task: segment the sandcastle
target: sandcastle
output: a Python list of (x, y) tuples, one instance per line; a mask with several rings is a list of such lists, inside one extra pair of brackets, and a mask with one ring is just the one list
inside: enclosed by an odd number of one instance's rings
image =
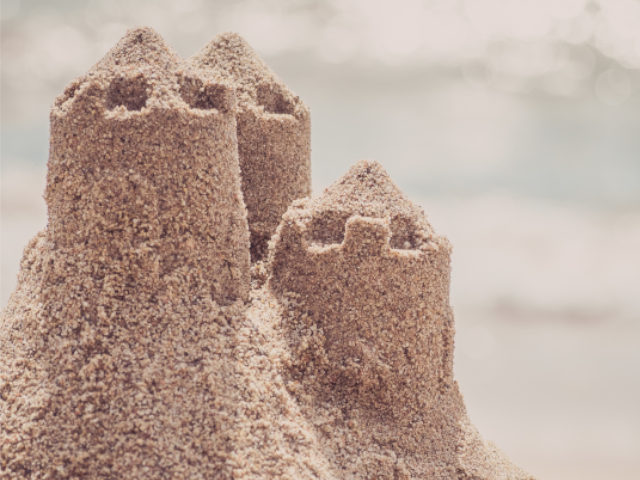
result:
[(308, 108), (278, 80), (237, 34), (222, 34), (191, 59), (182, 60), (149, 28), (132, 29), (99, 63), (65, 90), (52, 109), (47, 187), (48, 225), (24, 250), (18, 286), (0, 320), (0, 478), (36, 478), (423, 479), (531, 479), (481, 438), (470, 424), (452, 372), (454, 326), (449, 300), (449, 243), (433, 231), (423, 212), (404, 196), (377, 162), (360, 161), (319, 197), (310, 199), (310, 118)]

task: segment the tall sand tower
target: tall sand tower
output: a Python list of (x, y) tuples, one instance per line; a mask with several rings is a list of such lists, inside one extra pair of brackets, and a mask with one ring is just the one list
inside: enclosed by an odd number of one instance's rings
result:
[(236, 137), (235, 104), (233, 89), (223, 84), (209, 82), (184, 73), (180, 68), (181, 61), (152, 30), (140, 29), (128, 34), (85, 76), (73, 82), (56, 102), (51, 114), (51, 134), (49, 168), (46, 196), (49, 214), (48, 237), (61, 256), (72, 258), (79, 247), (102, 260), (94, 276), (99, 289), (111, 284), (123, 296), (134, 294), (148, 300), (163, 294), (172, 295), (179, 284), (181, 292), (191, 296), (210, 297), (221, 305), (248, 297), (249, 271), (247, 223), (240, 188)]
[(237, 133), (243, 195), (248, 212), (248, 219), (251, 236), (251, 256), (253, 261), (263, 259), (266, 254), (268, 242), (279, 224), (281, 217), (293, 200), (310, 195), (310, 113), (300, 98), (296, 96), (279, 80), (241, 37), (234, 33), (220, 34), (187, 62), (194, 68), (200, 69), (211, 77), (232, 83), (236, 87), (237, 101)]
[[(187, 76), (180, 61), (155, 32), (144, 28), (130, 31), (98, 64), (68, 87), (51, 111), (51, 140), (46, 193), (49, 224), (25, 249), (18, 285), (0, 319), (0, 478), (232, 478), (233, 464), (220, 454), (243, 446), (234, 439), (234, 422), (240, 420), (238, 388), (245, 385), (233, 363), (234, 331), (230, 326), (241, 319), (249, 291), (249, 232), (240, 187), (233, 91), (225, 85)], [(196, 94), (189, 89), (200, 81)]]

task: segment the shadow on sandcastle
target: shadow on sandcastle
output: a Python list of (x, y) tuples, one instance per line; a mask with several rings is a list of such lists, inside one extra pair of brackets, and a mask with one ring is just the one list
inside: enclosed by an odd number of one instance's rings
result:
[(453, 373), (453, 316), (449, 302), (450, 245), (430, 227), (423, 212), (402, 194), (377, 162), (360, 161), (319, 197), (310, 198), (310, 116), (308, 108), (268, 68), (238, 34), (221, 34), (190, 59), (180, 59), (151, 28), (133, 29), (85, 75), (72, 82), (53, 105), (46, 194), (48, 224), (25, 248), (18, 284), (0, 321), (0, 472), (6, 478), (98, 478), (487, 479), (530, 479), (479, 436), (468, 420)]

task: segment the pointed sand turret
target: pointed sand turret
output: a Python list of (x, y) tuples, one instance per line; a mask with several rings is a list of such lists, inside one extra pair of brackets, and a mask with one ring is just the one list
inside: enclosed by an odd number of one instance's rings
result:
[(319, 434), (324, 453), (338, 471), (349, 471), (353, 479), (380, 478), (524, 479), (529, 477), (504, 459), (496, 449), (486, 446), (468, 422), (462, 398), (453, 377), (453, 314), (449, 304), (450, 248), (447, 240), (435, 234), (420, 209), (406, 198), (378, 163), (362, 160), (317, 198), (295, 202), (284, 216), (274, 239), (269, 265), (269, 289), (286, 308), (282, 325), (292, 355), (286, 378), (294, 386), (290, 389), (312, 425), (333, 425), (330, 435)]
[(316, 209), (339, 208), (350, 213), (375, 217), (393, 216), (400, 213), (411, 216), (415, 219), (421, 218), (424, 214), (416, 205), (409, 201), (392, 180), (389, 175), (377, 161), (362, 160), (350, 168), (344, 176), (329, 187), (313, 202)]
[(62, 95), (57, 98), (51, 112), (52, 118), (62, 116), (77, 103), (75, 116), (84, 113), (97, 113), (101, 107), (107, 110), (113, 110), (120, 106), (129, 111), (139, 111), (144, 107), (160, 106), (164, 104), (172, 104), (177, 107), (180, 103), (174, 89), (176, 72), (182, 61), (157, 32), (147, 27), (141, 27), (131, 30), (98, 62), (84, 75), (71, 82)]
[[(250, 330), (244, 313), (249, 294), (249, 234), (240, 185), (233, 90), (222, 83), (192, 76), (187, 84), (178, 68), (180, 61), (150, 28), (131, 31), (89, 73), (75, 81), (54, 106), (51, 116), (51, 138), (46, 195), (49, 224), (25, 250), (18, 286), (0, 320), (0, 478), (102, 479), (219, 478), (249, 477), (254, 470), (241, 463), (246, 457), (275, 478), (280, 471), (304, 478), (302, 462), (272, 461), (292, 448), (287, 438), (295, 438), (295, 448), (302, 446), (315, 466), (314, 454), (297, 439), (304, 437), (304, 420), (298, 418), (291, 400), (283, 402), (290, 414), (275, 414), (281, 406), (268, 397), (264, 380), (253, 386), (259, 376), (274, 376), (272, 365), (248, 369), (260, 355), (236, 329)], [(276, 428), (260, 436), (270, 444), (266, 449), (257, 449), (258, 439), (250, 434), (248, 416), (261, 417)], [(195, 107), (183, 97), (198, 80), (202, 86)], [(284, 386), (270, 384), (269, 392), (285, 395)], [(236, 358), (249, 357), (239, 366)]]
[[(151, 28), (138, 28), (128, 32), (86, 75), (76, 80), (54, 107), (51, 116), (51, 146), (46, 197), (50, 216), (50, 236), (56, 245), (70, 248), (79, 243), (103, 250), (111, 237), (114, 242), (109, 253), (117, 258), (126, 257), (125, 243), (129, 249), (143, 242), (153, 247), (140, 258), (152, 257), (157, 264), (152, 275), (145, 273), (136, 281), (153, 284), (153, 292), (173, 274), (181, 270), (196, 295), (211, 295), (218, 303), (225, 304), (248, 296), (249, 284), (248, 230), (241, 192), (236, 138), (235, 99), (233, 90), (225, 84), (182, 74), (182, 61)], [(119, 218), (125, 221), (124, 228), (111, 232), (109, 222)], [(195, 274), (196, 266), (207, 274)], [(136, 268), (129, 267), (129, 275), (134, 275)], [(194, 90), (199, 97), (194, 103)]]
[(190, 66), (214, 78), (231, 82), (235, 87), (238, 99), (237, 116), (238, 127), (237, 132), (243, 195), (248, 211), (248, 218), (251, 235), (251, 254), (254, 261), (263, 259), (266, 254), (267, 244), (280, 221), (281, 216), (293, 200), (310, 195), (310, 113), (304, 103), (287, 88), (238, 34), (226, 33), (218, 36), (195, 55), (188, 60)]

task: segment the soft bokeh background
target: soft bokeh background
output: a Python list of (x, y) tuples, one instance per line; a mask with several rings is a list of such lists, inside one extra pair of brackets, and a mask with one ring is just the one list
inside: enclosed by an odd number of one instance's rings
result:
[(13, 289), (22, 247), (47, 222), (42, 194), (48, 145), (48, 110), (55, 96), (75, 77), (88, 70), (132, 25), (151, 25), (184, 57), (197, 51), (218, 32), (232, 29), (242, 34), (312, 109), (314, 191), (318, 193), (359, 158), (377, 158), (410, 197), (424, 206), (436, 230), (453, 242), (452, 302), (457, 320), (456, 372), (472, 419), (483, 433), (529, 471), (543, 479), (640, 479), (640, 1), (631, 0), (502, 0), (374, 2), (370, 0), (102, 1), (1, 0), (2, 131), (1, 280), (0, 297), (3, 307)]

